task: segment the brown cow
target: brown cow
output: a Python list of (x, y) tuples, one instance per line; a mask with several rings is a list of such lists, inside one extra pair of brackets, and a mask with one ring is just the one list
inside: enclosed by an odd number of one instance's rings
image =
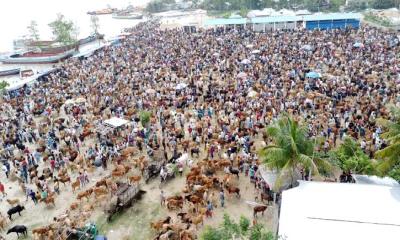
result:
[(64, 184), (64, 187), (66, 182), (70, 182), (71, 184), (71, 178), (67, 175), (65, 176), (60, 177), (59, 181)]
[(129, 181), (131, 184), (135, 184), (135, 185), (139, 183), (141, 179), (141, 176), (137, 175), (137, 176), (135, 175), (130, 177), (129, 176)]
[(106, 195), (108, 192), (106, 187), (102, 186), (103, 187), (96, 187), (94, 188), (94, 192), (96, 197), (102, 195)]
[(54, 196), (50, 196), (50, 194), (44, 201), (47, 206), (51, 204), (54, 206), (55, 206), (55, 200)]
[(197, 215), (199, 216), (194, 217), (191, 219), (192, 223), (196, 226), (196, 230), (198, 226), (201, 222), (202, 226), (203, 224), (204, 215), (202, 214)]
[(182, 209), (183, 207), (183, 199), (181, 200), (170, 199), (167, 203), (167, 207), (169, 210), (176, 209)]
[(78, 177), (77, 180), (71, 184), (72, 190), (74, 193), (75, 191), (75, 189), (78, 188), (79, 190), (80, 186), (80, 181)]
[(260, 212), (262, 213), (262, 216), (267, 208), (267, 206), (255, 206), (253, 210), (253, 216), (256, 217), (257, 217), (257, 213)]
[(227, 189), (229, 194), (236, 193), (238, 198), (240, 198), (240, 189), (236, 187), (226, 186), (226, 190)]

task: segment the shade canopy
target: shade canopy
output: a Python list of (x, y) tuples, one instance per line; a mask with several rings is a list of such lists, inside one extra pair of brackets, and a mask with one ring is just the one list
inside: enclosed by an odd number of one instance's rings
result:
[(115, 128), (120, 127), (129, 123), (129, 121), (121, 118), (115, 117), (113, 117), (109, 119), (104, 121), (104, 123), (110, 126)]
[(308, 72), (306, 75), (306, 77), (311, 78), (320, 78), (321, 76), (321, 74), (316, 72), (315, 72), (311, 71), (313, 72)]
[(330, 183), (326, 182), (307, 182), (301, 181), (298, 187), (283, 191), (279, 224), (279, 236), (287, 240), (322, 240), (353, 239), (374, 240), (379, 239), (392, 240), (399, 239), (400, 233), (400, 219), (397, 214), (400, 213), (400, 187), (386, 186), (371, 184)]

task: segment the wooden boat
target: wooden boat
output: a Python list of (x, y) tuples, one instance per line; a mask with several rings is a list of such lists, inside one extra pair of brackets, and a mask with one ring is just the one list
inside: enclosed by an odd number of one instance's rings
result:
[(76, 48), (65, 51), (59, 52), (28, 52), (21, 54), (13, 54), (1, 60), (4, 64), (37, 64), (54, 63), (58, 62), (63, 59), (67, 58), (73, 55), (76, 51)]
[(118, 10), (115, 8), (107, 8), (105, 9), (94, 11), (90, 11), (86, 13), (89, 15), (102, 15), (111, 14), (115, 12), (116, 11)]
[(32, 69), (27, 69), (29, 70), (22, 70), (20, 73), (21, 78), (29, 77), (34, 75), (35, 74)]
[(143, 17), (143, 15), (139, 13), (120, 12), (116, 13), (115, 12), (112, 16), (112, 18), (117, 19), (142, 19)]
[(20, 68), (15, 68), (17, 69), (12, 69), (4, 70), (0, 71), (0, 77), (7, 76), (16, 75), (20, 73)]

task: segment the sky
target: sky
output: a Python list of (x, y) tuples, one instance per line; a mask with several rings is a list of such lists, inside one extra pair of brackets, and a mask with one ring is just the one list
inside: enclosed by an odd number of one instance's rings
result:
[[(55, 19), (58, 13), (64, 14), (66, 18), (71, 20), (78, 26), (81, 39), (91, 34), (90, 21), (90, 16), (85, 12), (106, 8), (108, 4), (112, 7), (120, 8), (125, 7), (129, 4), (136, 6), (144, 5), (150, 0), (0, 0), (0, 52), (6, 52), (12, 50), (12, 40), (19, 38), (28, 33), (27, 27), (33, 19), (37, 22), (40, 36), (42, 40), (49, 40), (52, 36), (48, 24)], [(131, 20), (120, 20), (112, 19), (110, 15), (100, 16), (100, 32), (104, 32), (107, 35), (118, 34), (123, 26), (127, 25), (131, 25), (135, 22)]]

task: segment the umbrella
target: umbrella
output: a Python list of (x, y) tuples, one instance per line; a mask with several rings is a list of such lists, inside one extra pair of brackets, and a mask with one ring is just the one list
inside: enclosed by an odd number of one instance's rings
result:
[(239, 78), (246, 78), (247, 76), (248, 75), (244, 72), (240, 72), (237, 76)]
[(306, 75), (307, 78), (320, 78), (321, 76), (322, 75), (316, 72), (308, 72)]
[(301, 47), (303, 48), (302, 49), (309, 51), (312, 51), (313, 47), (310, 45), (305, 45)]
[(360, 48), (364, 46), (362, 43), (358, 42), (357, 42), (353, 44), (353, 47), (358, 48)]
[(252, 90), (248, 93), (248, 97), (253, 98), (257, 96), (257, 92), (253, 90)]
[(243, 64), (249, 64), (252, 62), (248, 59), (245, 59), (240, 62)]
[(258, 50), (254, 50), (253, 49), (252, 54), (258, 54), (262, 51)]
[(86, 99), (81, 97), (79, 98), (78, 98), (74, 101), (77, 103), (85, 103), (86, 101)]
[(74, 101), (71, 99), (69, 99), (65, 101), (65, 105), (69, 105), (74, 104)]
[(176, 90), (181, 90), (187, 87), (187, 84), (185, 83), (180, 83), (176, 86)]
[(148, 94), (154, 94), (157, 92), (153, 89), (147, 89), (146, 92)]

